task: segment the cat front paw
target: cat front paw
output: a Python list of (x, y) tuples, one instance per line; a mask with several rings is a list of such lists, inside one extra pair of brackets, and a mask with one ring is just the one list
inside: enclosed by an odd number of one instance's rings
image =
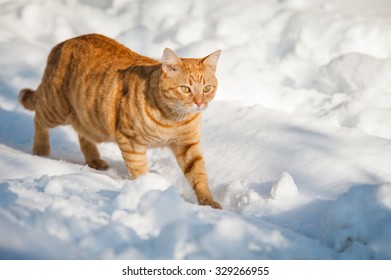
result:
[(199, 201), (199, 204), (202, 205), (206, 205), (210, 206), (215, 209), (222, 209), (222, 206), (217, 202), (212, 199), (206, 199), (202, 201)]
[(87, 165), (91, 168), (99, 170), (106, 170), (110, 167), (109, 166), (105, 161), (100, 159), (95, 159), (97, 160), (93, 160), (89, 162), (87, 162)]
[(221, 204), (215, 201), (214, 200), (210, 206), (215, 209), (222, 209), (222, 206), (220, 205)]

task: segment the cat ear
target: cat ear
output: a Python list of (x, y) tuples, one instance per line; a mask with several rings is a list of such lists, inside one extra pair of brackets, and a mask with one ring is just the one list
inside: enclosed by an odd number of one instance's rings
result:
[(163, 52), (162, 64), (162, 68), (164, 72), (168, 73), (177, 71), (180, 66), (182, 65), (182, 61), (180, 59), (175, 53), (174, 51), (168, 48), (165, 48)]
[(216, 70), (217, 63), (221, 54), (221, 50), (218, 50), (214, 52), (202, 59), (203, 64), (206, 66), (211, 67), (209, 68), (213, 71), (217, 71)]

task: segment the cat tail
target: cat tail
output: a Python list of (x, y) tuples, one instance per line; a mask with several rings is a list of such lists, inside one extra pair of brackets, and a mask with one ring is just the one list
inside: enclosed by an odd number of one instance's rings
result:
[(19, 101), (23, 106), (25, 108), (34, 112), (37, 99), (35, 91), (31, 89), (25, 88), (26, 89), (22, 89), (19, 94)]

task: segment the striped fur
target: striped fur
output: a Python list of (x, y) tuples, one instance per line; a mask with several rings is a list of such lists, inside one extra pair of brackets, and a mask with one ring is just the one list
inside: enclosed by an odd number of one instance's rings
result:
[(109, 168), (107, 163), (101, 159), (96, 144), (100, 142), (117, 141), (130, 175), (133, 179), (148, 171), (146, 149), (152, 147), (169, 147), (174, 153), (181, 168), (194, 190), (200, 204), (218, 208), (222, 208), (214, 199), (209, 189), (204, 160), (200, 148), (200, 130), (201, 112), (214, 97), (217, 87), (215, 72), (220, 50), (202, 59), (192, 59), (178, 58), (172, 50), (164, 49), (162, 62), (137, 54), (115, 41), (102, 35), (92, 34), (71, 39), (56, 45), (49, 55), (45, 71), (41, 83), (36, 90), (24, 89), (20, 91), (20, 101), (26, 109), (35, 110), (35, 131), (33, 153), (37, 155), (50, 156), (49, 129), (61, 125), (71, 125), (78, 133), (81, 150), (89, 166), (101, 170)]

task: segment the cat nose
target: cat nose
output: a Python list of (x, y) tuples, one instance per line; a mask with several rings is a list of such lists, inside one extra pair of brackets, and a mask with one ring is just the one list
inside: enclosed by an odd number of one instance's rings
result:
[(199, 107), (204, 103), (201, 101), (196, 101), (195, 99), (194, 103)]

